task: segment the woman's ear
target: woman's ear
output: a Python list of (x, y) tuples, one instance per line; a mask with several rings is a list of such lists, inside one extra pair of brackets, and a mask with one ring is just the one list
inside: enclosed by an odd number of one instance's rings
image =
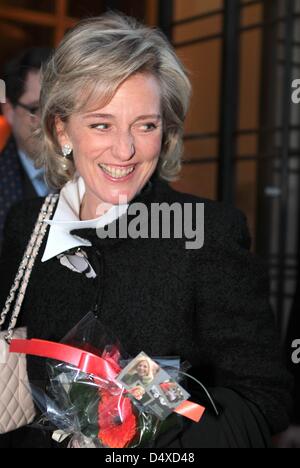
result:
[(66, 131), (66, 126), (65, 124), (59, 116), (55, 116), (55, 122), (54, 120), (55, 128), (56, 132), (58, 141), (61, 147), (70, 143)]

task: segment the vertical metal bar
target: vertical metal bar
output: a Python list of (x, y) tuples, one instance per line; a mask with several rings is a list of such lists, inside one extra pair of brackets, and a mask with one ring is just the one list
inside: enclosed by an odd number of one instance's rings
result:
[(239, 34), (238, 30), (240, 17), (239, 1), (235, 0), (224, 0), (224, 17), (223, 30), (224, 38), (223, 42), (222, 63), (221, 105), (220, 118), (219, 166), (218, 181), (218, 199), (230, 203), (234, 203), (235, 181), (235, 170), (234, 157), (236, 153), (236, 143), (234, 134), (236, 129), (238, 110), (238, 96), (239, 92), (238, 88), (239, 68)]
[[(274, 151), (276, 134), (271, 132), (259, 132), (256, 179), (257, 187), (256, 233), (256, 253), (263, 257), (269, 258), (271, 246), (270, 238), (273, 234), (271, 223), (272, 221), (272, 212), (273, 198), (266, 196), (266, 186), (274, 187), (274, 161), (262, 158), (260, 156)], [(275, 98), (277, 89), (278, 75), (276, 67), (279, 46), (278, 39), (277, 26), (266, 26), (262, 31), (262, 45), (260, 91), (260, 119), (259, 124), (260, 128), (275, 128), (277, 123), (276, 117), (277, 103)], [(263, 4), (263, 21), (266, 23), (271, 23), (275, 21), (279, 14), (278, 0), (265, 0)]]
[(287, 234), (288, 214), (289, 192), (289, 159), (290, 137), (290, 129), (291, 107), (292, 103), (291, 98), (291, 86), (293, 66), (292, 67), (293, 55), (294, 17), (294, 0), (286, 0), (285, 46), (285, 66), (283, 84), (282, 122), (283, 132), (283, 144), (281, 164), (281, 182), (282, 194), (280, 202), (279, 251), (279, 270), (278, 293), (277, 307), (278, 313), (279, 326), (283, 329), (284, 321), (284, 312), (285, 274), (285, 263), (287, 248)]
[(160, 0), (159, 3), (159, 26), (165, 34), (169, 39), (171, 42), (173, 39), (173, 28), (174, 4), (174, 0)]

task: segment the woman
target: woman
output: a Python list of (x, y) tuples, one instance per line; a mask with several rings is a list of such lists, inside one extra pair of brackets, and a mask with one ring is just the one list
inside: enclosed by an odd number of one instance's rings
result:
[(122, 381), (128, 385), (132, 385), (139, 381), (145, 386), (148, 386), (153, 380), (155, 375), (154, 374), (149, 361), (147, 359), (143, 358), (138, 361), (134, 366), (132, 370), (127, 375), (123, 377)]
[[(158, 439), (157, 446), (170, 447), (264, 447), (270, 445), (270, 436), (283, 430), (288, 425), (289, 378), (281, 364), (278, 349), (278, 341), (268, 300), (268, 279), (262, 263), (249, 252), (250, 240), (244, 216), (233, 208), (172, 190), (167, 183), (179, 175), (181, 164), (183, 127), (189, 105), (191, 86), (184, 67), (162, 34), (139, 24), (134, 20), (116, 13), (83, 21), (67, 34), (43, 72), (41, 100), (41, 136), (44, 148), (39, 160), (46, 168), (48, 180), (61, 192), (49, 230), (32, 273), (18, 326), (27, 325), (29, 337), (58, 341), (89, 311), (96, 308), (103, 323), (117, 335), (126, 350), (133, 357), (143, 351), (150, 356), (178, 356), (192, 366), (190, 373), (210, 387), (221, 414), (217, 419), (197, 385), (188, 387), (193, 399), (205, 405), (207, 410), (199, 425), (182, 418), (180, 427)], [(137, 223), (134, 216), (140, 207), (150, 209), (157, 203), (179, 208), (192, 207), (194, 214), (199, 203), (205, 204), (205, 242), (203, 248), (186, 248), (186, 236), (137, 236), (137, 224), (145, 230), (151, 217)], [(8, 217), (1, 266), (1, 306), (5, 301), (43, 201), (39, 199), (17, 206)], [(55, 447), (49, 435), (26, 428), (1, 439), (12, 447)], [(45, 379), (45, 365), (39, 358), (28, 358), (28, 372), (32, 381)], [(125, 223), (131, 235), (113, 235)], [(167, 227), (173, 226), (175, 220), (171, 216)]]

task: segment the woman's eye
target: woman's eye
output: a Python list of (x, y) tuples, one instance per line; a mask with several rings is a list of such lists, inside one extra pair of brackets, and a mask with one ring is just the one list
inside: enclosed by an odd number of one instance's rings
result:
[(109, 124), (104, 124), (104, 123), (102, 124), (92, 124), (90, 127), (90, 128), (95, 129), (101, 130), (103, 131), (108, 130), (110, 126)]
[(142, 125), (143, 130), (146, 130), (144, 131), (149, 132), (154, 130), (158, 127), (156, 125), (152, 123), (150, 123)]

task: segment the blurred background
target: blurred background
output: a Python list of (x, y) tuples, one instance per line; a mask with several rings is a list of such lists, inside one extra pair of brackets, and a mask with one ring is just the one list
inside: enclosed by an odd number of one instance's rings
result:
[[(298, 310), (300, 299), (299, 272), (300, 232), (299, 228), (300, 210), (300, 107), (291, 101), (293, 79), (300, 78), (300, 0), (83, 0), (0, 0), (0, 78), (4, 63), (26, 47), (37, 46), (55, 47), (68, 29), (83, 17), (97, 15), (109, 9), (116, 9), (136, 17), (148, 24), (161, 27), (175, 47), (177, 52), (190, 71), (194, 89), (192, 104), (186, 125), (184, 165), (181, 180), (174, 184), (176, 189), (232, 204), (241, 209), (247, 216), (253, 240), (252, 250), (265, 259), (269, 269), (271, 284), (271, 300), (284, 343), (289, 333), (288, 328), (291, 324), (296, 338), (300, 338), (300, 322)], [(2, 147), (8, 136), (8, 129), (2, 128)]]

